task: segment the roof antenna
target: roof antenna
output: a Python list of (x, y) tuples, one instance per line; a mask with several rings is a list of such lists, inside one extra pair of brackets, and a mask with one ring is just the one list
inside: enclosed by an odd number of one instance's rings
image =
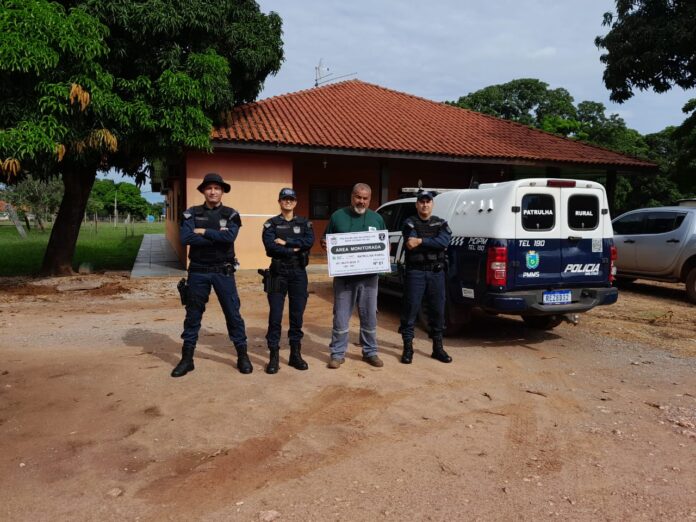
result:
[(332, 77), (334, 73), (330, 72), (330, 68), (323, 65), (323, 58), (320, 58), (319, 62), (317, 66), (315, 66), (315, 78), (314, 87), (343, 78), (356, 75), (358, 73), (356, 72), (342, 75), (334, 77)]

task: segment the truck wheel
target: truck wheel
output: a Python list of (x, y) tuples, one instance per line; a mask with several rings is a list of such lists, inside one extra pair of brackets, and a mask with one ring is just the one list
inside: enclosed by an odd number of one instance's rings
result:
[(562, 321), (561, 317), (556, 315), (548, 315), (546, 316), (522, 316), (526, 326), (537, 329), (546, 330), (550, 330), (554, 328), (559, 325)]
[(696, 266), (690, 270), (686, 279), (686, 291), (688, 300), (692, 303), (696, 303)]

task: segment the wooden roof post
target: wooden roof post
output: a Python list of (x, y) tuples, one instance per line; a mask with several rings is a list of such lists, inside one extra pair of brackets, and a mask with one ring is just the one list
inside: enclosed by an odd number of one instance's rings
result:
[(606, 172), (606, 182), (605, 186), (609, 208), (610, 214), (613, 218), (616, 205), (616, 201), (615, 198), (616, 194), (617, 174), (616, 170), (608, 169)]

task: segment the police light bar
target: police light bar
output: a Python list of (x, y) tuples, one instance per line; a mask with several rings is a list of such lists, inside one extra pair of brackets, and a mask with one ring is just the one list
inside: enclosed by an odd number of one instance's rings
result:
[(548, 180), (547, 183), (547, 187), (570, 188), (575, 187), (576, 185), (576, 181), (572, 180)]

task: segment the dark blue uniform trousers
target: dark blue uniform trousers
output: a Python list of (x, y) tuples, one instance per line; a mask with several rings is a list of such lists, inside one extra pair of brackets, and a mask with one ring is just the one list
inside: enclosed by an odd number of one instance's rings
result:
[(240, 302), (236, 287), (234, 274), (226, 275), (220, 272), (203, 273), (195, 272), (190, 272), (188, 277), (189, 293), (188, 302), (186, 306), (186, 317), (184, 323), (184, 330), (181, 336), (185, 344), (195, 346), (198, 338), (198, 334), (201, 326), (201, 320), (212, 288), (214, 289), (223, 311), (226, 321), (229, 338), (234, 344), (236, 348), (245, 347), (247, 343), (244, 321), (240, 313)]
[(288, 338), (291, 345), (299, 343), (303, 337), (302, 327), (303, 323), (303, 316), (308, 296), (308, 280), (306, 270), (298, 268), (281, 270), (280, 276), (286, 280), (287, 286), (283, 291), (267, 293), (269, 311), (268, 328), (266, 338), (269, 349), (279, 347), (281, 336), (281, 327), (285, 298), (287, 294), (289, 298), (289, 323)]
[(400, 330), (403, 341), (412, 341), (414, 337), (414, 327), (421, 305), (427, 306), (429, 333), (430, 338), (441, 338), (444, 328), (445, 294), (445, 272), (441, 270), (437, 272), (411, 269), (406, 269), (404, 301), (401, 318)]

